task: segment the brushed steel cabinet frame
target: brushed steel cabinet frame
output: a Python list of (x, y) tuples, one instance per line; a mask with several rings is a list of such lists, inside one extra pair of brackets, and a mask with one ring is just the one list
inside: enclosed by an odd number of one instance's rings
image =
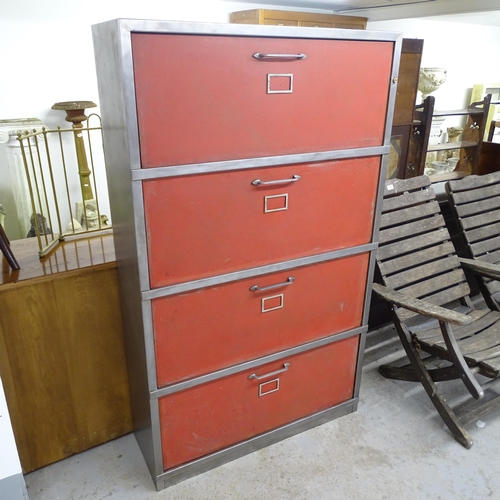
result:
[[(356, 410), (358, 404), (361, 368), (371, 293), (371, 288), (380, 219), (380, 214), (391, 131), (402, 38), (398, 33), (316, 28), (275, 27), (244, 25), (117, 19), (93, 26), (94, 47), (104, 132), (104, 145), (123, 313), (135, 435), (157, 488), (159, 490), (295, 434)], [(131, 39), (132, 32), (151, 33), (241, 36), (384, 41), (394, 45), (383, 145), (376, 147), (299, 154), (154, 168), (141, 170)], [(147, 179), (240, 169), (255, 168), (324, 160), (373, 156), (382, 157), (372, 239), (369, 244), (302, 258), (153, 290), (149, 286), (145, 217), (143, 205), (142, 182)], [(161, 389), (157, 388), (151, 305), (151, 300), (157, 297), (309, 264), (367, 251), (371, 253), (367, 277), (363, 321), (361, 327), (236, 366)], [(360, 337), (353, 399), (346, 402), (165, 472), (163, 468), (158, 400), (161, 396), (275, 360), (355, 335)]]

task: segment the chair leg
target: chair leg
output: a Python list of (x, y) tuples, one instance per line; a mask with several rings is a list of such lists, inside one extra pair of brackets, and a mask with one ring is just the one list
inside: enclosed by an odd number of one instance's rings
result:
[[(408, 363), (403, 366), (397, 366), (392, 364), (380, 365), (378, 370), (380, 374), (386, 378), (405, 381), (420, 382), (419, 378), (411, 363)], [(447, 381), (460, 378), (460, 375), (454, 366), (450, 366), (450, 367), (426, 369), (431, 378), (434, 382)], [(429, 359), (423, 359), (422, 361), (425, 366), (428, 363)]]
[(410, 333), (399, 324), (396, 324), (398, 333), (409, 360), (418, 378), (439, 414), (457, 441), (467, 449), (471, 447), (473, 443), (468, 433), (446, 401), (439, 391), (420, 356), (412, 340)]
[(20, 267), (9, 245), (9, 241), (1, 224), (0, 225), (0, 250), (4, 255), (11, 268), (14, 270), (19, 270)]

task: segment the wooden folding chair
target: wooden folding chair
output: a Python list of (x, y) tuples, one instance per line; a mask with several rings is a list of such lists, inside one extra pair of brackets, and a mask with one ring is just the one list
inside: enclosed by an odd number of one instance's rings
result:
[(446, 184), (446, 190), (452, 213), (461, 232), (468, 259), (462, 259), (462, 265), (476, 273), (476, 279), (486, 302), (491, 309), (500, 310), (500, 247), (500, 171), (481, 176), (469, 176), (458, 181), (451, 181)]
[[(386, 183), (380, 230), (380, 243), (377, 259), (379, 282), (374, 284), (373, 291), (391, 304), (394, 324), (410, 363), (403, 366), (381, 366), (378, 370), (387, 378), (421, 382), (432, 402), (455, 438), (468, 449), (473, 443), (464, 426), (500, 404), (500, 397), (493, 398), (485, 404), (471, 406), (467, 404), (453, 411), (435, 383), (460, 378), (471, 395), (478, 400), (483, 398), (485, 388), (500, 380), (500, 312), (487, 309), (475, 309), (469, 296), (470, 290), (428, 177), (421, 176), (404, 180), (393, 180)], [(491, 380), (481, 387), (475, 374), (486, 376)]]

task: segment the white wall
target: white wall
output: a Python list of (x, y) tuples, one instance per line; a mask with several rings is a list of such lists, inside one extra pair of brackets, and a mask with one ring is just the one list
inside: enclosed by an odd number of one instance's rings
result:
[[(218, 22), (229, 22), (229, 12), (267, 6), (248, 3), (214, 0), (88, 0), (81, 2), (62, 0), (13, 2), (9, 0), (0, 0), (0, 58), (3, 70), (0, 82), (0, 119), (37, 117), (50, 127), (65, 125), (63, 112), (51, 110), (52, 103), (70, 100), (90, 100), (99, 103), (91, 33), (92, 24), (120, 17)], [(423, 66), (445, 66), (448, 70), (448, 81), (435, 95), (438, 108), (458, 108), (467, 104), (471, 86), (478, 81), (500, 82), (500, 65), (496, 64), (494, 56), (500, 48), (500, 28), (418, 20), (370, 22), (368, 28), (379, 30), (403, 31), (405, 37), (424, 38)], [(10, 180), (5, 163), (5, 154), (0, 146), (0, 199), (7, 211), (7, 233), (12, 240), (22, 237), (9, 218), (15, 211)], [(288, 8), (281, 4), (280, 9)]]
[[(215, 0), (89, 0), (84, 1), (52, 0), (45, 2), (34, 0), (15, 2), (11, 0), (0, 0), (0, 59), (3, 71), (0, 81), (0, 120), (33, 117), (39, 118), (50, 128), (70, 126), (64, 120), (65, 112), (52, 110), (51, 106), (56, 102), (78, 100), (90, 100), (98, 104), (98, 94), (91, 29), (93, 24), (117, 18), (134, 18), (216, 22), (229, 22), (229, 12), (266, 6), (252, 4)], [(25, 237), (14, 219), (16, 211), (11, 190), (11, 180), (7, 169), (5, 147), (0, 146), (0, 202), (7, 212), (6, 231), (10, 239)]]
[[(0, 484), (1, 486), (2, 480), (22, 474), (21, 466), (18, 455), (13, 433), (12, 428), (1, 379), (0, 380), (0, 464)], [(0, 486), (0, 492), (3, 488)]]
[(21, 473), (21, 467), (15, 443), (5, 397), (2, 383), (0, 378), (0, 443), (3, 443), (0, 447), (0, 480), (13, 475)]
[(424, 47), (421, 67), (442, 67), (448, 70), (447, 81), (437, 90), (433, 94), (436, 100), (435, 109), (441, 110), (458, 109), (468, 106), (472, 87), (475, 83), (500, 83), (500, 66), (496, 55), (500, 50), (500, 27), (419, 19), (408, 19), (406, 20), (369, 22), (367, 28), (374, 30), (401, 31), (405, 38), (424, 38)]

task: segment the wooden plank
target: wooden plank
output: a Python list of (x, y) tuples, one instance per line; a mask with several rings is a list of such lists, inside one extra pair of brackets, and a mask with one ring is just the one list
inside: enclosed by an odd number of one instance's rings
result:
[(500, 265), (487, 262), (481, 259), (474, 259), (460, 258), (461, 265), (464, 269), (469, 270), (475, 274), (475, 275), (480, 276), (486, 281), (495, 280), (500, 280)]
[(492, 238), (472, 244), (470, 246), (472, 252), (475, 257), (480, 258), (484, 254), (496, 251), (500, 249), (500, 237), (495, 237), (497, 238)]
[(455, 311), (436, 306), (436, 305), (412, 298), (374, 282), (373, 287), (374, 292), (389, 302), (399, 306), (412, 308), (417, 314), (425, 314), (443, 321), (455, 324), (466, 324), (471, 321), (469, 317)]
[[(478, 310), (474, 311), (469, 315), (473, 320), (473, 322), (467, 325), (455, 327), (453, 329), (454, 336), (457, 341), (462, 341), (467, 338), (474, 337), (478, 333), (490, 327), (498, 322), (500, 318), (500, 315), (495, 311), (491, 311), (487, 310)], [(445, 345), (443, 338), (442, 340), (435, 343), (438, 345)]]
[(478, 260), (494, 264), (500, 263), (500, 251), (495, 251), (497, 252), (490, 252), (489, 254), (485, 254), (481, 256)]
[(499, 237), (500, 233), (500, 219), (497, 219), (498, 222), (467, 231), (465, 234), (467, 241), (471, 244), (483, 239)]
[(500, 209), (496, 210), (490, 211), (489, 212), (476, 214), (477, 213), (468, 214), (463, 216), (459, 219), (462, 226), (464, 230), (467, 230), (493, 223), (500, 220)]
[(440, 213), (439, 203), (436, 201), (432, 201), (421, 205), (399, 210), (395, 212), (383, 213), (381, 217), (380, 228), (381, 230), (385, 228), (399, 224), (411, 222), (418, 219)]
[[(493, 370), (497, 372), (496, 375), (496, 376), (500, 375), (500, 358), (493, 358), (495, 359), (491, 359), (486, 362), (481, 362), (481, 365), (485, 364), (487, 367), (491, 367)], [(497, 398), (500, 399), (500, 396)]]
[(495, 172), (490, 174), (480, 176), (476, 175), (472, 175), (468, 176), (462, 180), (449, 182), (447, 186), (447, 189), (455, 193), (468, 190), (482, 187), (497, 183), (500, 183), (500, 172)]
[(488, 328), (479, 332), (475, 335), (459, 342), (460, 349), (464, 356), (468, 356), (477, 361), (482, 361), (489, 358), (497, 357), (500, 353), (499, 337), (500, 332), (498, 323), (495, 323)]
[[(441, 306), (442, 305), (462, 298), (468, 295), (470, 292), (469, 286), (465, 283), (462, 284), (438, 293), (426, 297), (425, 302), (432, 304)], [(404, 322), (418, 315), (419, 314), (401, 308), (396, 310), (396, 314), (401, 321)]]
[(462, 269), (454, 269), (454, 270), (446, 272), (437, 276), (430, 277), (426, 276), (424, 280), (414, 284), (404, 287), (399, 290), (406, 295), (417, 298), (424, 298), (431, 294), (437, 290), (445, 290), (450, 287), (457, 285), (466, 281), (465, 275)]
[(465, 191), (458, 192), (454, 192), (453, 195), (454, 203), (458, 205), (469, 203), (476, 202), (490, 198), (495, 198), (500, 196), (500, 184), (492, 184), (494, 185), (487, 186), (477, 189), (473, 189)]
[(443, 216), (433, 216), (425, 219), (381, 230), (379, 234), (379, 240), (380, 244), (385, 244), (397, 240), (405, 239), (411, 236), (415, 236), (420, 235), (445, 227), (445, 222)]
[(393, 197), (384, 198), (382, 209), (382, 213), (388, 212), (422, 204), (435, 200), (435, 196), (432, 190), (428, 189), (419, 191), (406, 193)]
[(493, 211), (498, 209), (499, 203), (496, 198), (491, 198), (479, 202), (471, 203), (460, 205), (456, 205), (456, 212), (459, 217), (463, 218), (482, 212)]
[[(494, 411), (500, 407), (500, 395), (490, 400), (477, 405), (473, 408), (467, 410), (461, 413), (459, 417), (461, 422), (464, 426), (476, 421), (483, 415), (488, 413)], [(496, 369), (498, 370), (498, 366)]]
[(500, 313), (497, 311), (492, 311), (488, 309), (481, 310), (477, 310), (473, 311), (474, 314), (470, 316), (474, 318), (474, 322), (468, 325), (462, 327), (454, 328), (455, 338), (459, 341), (476, 334), (477, 332), (489, 327), (494, 324), (500, 320)]
[[(473, 320), (469, 325), (453, 326), (453, 332), (456, 339), (464, 338), (470, 335), (470, 331), (476, 329), (475, 323), (491, 312), (486, 310), (473, 310), (467, 315)], [(444, 346), (444, 341), (440, 327), (436, 325), (436, 327), (426, 329), (421, 331), (415, 332), (419, 340), (437, 344), (441, 341)], [(489, 324), (496, 321), (496, 318), (491, 318), (486, 322)], [(434, 339), (438, 339), (433, 342), (431, 341)]]
[(388, 286), (396, 290), (409, 284), (414, 283), (422, 279), (422, 276), (432, 276), (458, 268), (460, 268), (460, 262), (457, 256), (449, 256), (451, 257), (430, 262), (391, 276), (384, 279)]
[(425, 252), (425, 247), (429, 247), (440, 244), (446, 241), (450, 240), (450, 236), (446, 228), (442, 228), (425, 235), (420, 235), (416, 237), (407, 239), (407, 240), (380, 246), (377, 253), (377, 258), (382, 261), (412, 252), (420, 251), (423, 255)]
[(405, 191), (411, 191), (421, 189), (430, 186), (430, 179), (426, 176), (418, 176), (408, 179), (395, 179), (387, 181), (385, 185), (384, 197), (391, 195), (395, 195)]
[(493, 295), (499, 292), (500, 292), (500, 282), (496, 280), (492, 281), (490, 281), (486, 283), (487, 288), (491, 295)]
[(399, 271), (416, 266), (423, 263), (451, 255), (455, 253), (455, 250), (451, 242), (447, 241), (447, 242), (428, 248), (421, 252), (412, 253), (395, 258), (391, 260), (381, 261), (378, 264), (381, 272), (383, 276), (388, 276)]

